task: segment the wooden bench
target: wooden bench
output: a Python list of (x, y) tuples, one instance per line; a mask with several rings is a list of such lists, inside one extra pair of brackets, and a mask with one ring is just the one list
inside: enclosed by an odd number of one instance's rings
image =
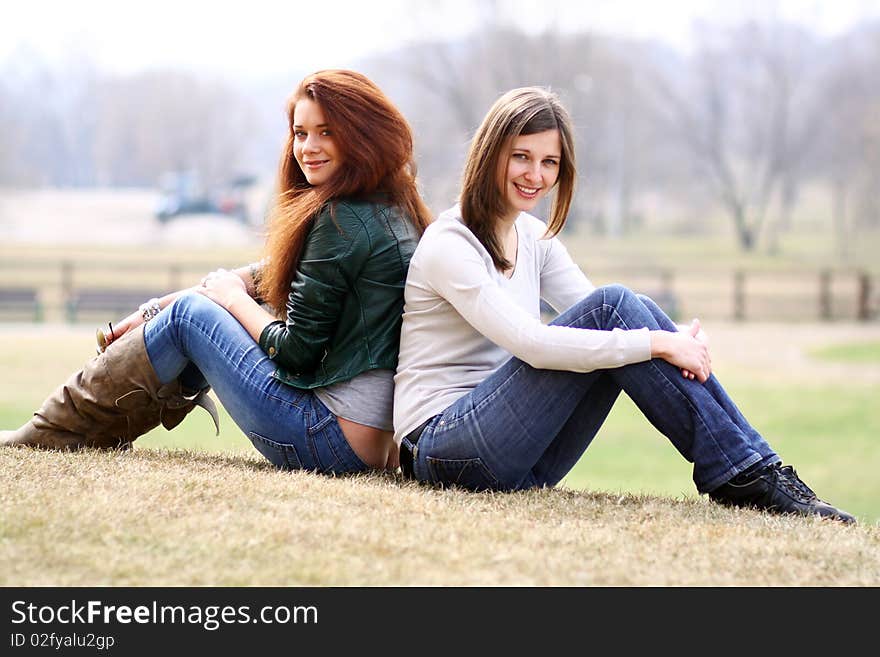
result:
[(137, 310), (140, 305), (154, 297), (161, 297), (164, 293), (153, 290), (109, 288), (85, 288), (76, 290), (71, 294), (66, 303), (67, 317), (69, 322), (75, 322), (83, 315), (95, 316), (100, 314), (100, 320), (105, 321), (117, 320)]
[(43, 308), (37, 289), (22, 287), (11, 287), (7, 288), (0, 288), (0, 316), (4, 319), (20, 319), (24, 318), (30, 321), (39, 322), (43, 321)]

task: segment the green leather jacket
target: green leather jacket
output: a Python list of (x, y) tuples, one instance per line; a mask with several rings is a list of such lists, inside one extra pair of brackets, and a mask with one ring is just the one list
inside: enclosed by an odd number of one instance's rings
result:
[(418, 241), (418, 231), (399, 209), (385, 204), (344, 199), (336, 202), (333, 217), (328, 206), (317, 216), (307, 237), (286, 305), (287, 320), (270, 323), (260, 335), (259, 345), (277, 365), (275, 378), (296, 388), (311, 389), (350, 379), (365, 371), (373, 369), (395, 369), (397, 364), (404, 288), (409, 262)]

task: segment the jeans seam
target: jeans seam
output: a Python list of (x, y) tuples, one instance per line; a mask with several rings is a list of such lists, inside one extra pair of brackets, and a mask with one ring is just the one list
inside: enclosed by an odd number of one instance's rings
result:
[[(334, 458), (334, 465), (328, 466), (328, 470), (337, 464), (343, 464), (344, 462), (334, 445), (334, 441), (327, 436), (327, 432), (331, 430), (330, 425), (333, 423), (329, 423), (321, 430), (321, 434)], [(347, 439), (342, 431), (340, 426), (339, 431), (339, 435), (343, 441), (347, 441)]]
[[(601, 306), (595, 306), (588, 310), (583, 312), (579, 315), (571, 320), (569, 323), (561, 325), (562, 326), (571, 327), (575, 324), (581, 323), (583, 319), (593, 314), (598, 311), (602, 310), (606, 307), (609, 307), (604, 302)], [(604, 298), (604, 290), (603, 292), (603, 300)]]
[[(521, 369), (529, 364), (520, 360), (520, 366), (515, 370), (488, 395), (476, 405), (465, 413), (457, 416), (450, 421), (445, 421), (441, 430), (452, 429), (462, 421), (489, 402), (494, 400), (504, 386), (515, 376), (520, 373)], [(570, 321), (566, 326), (581, 322), (584, 318), (600, 310), (607, 305), (603, 303), (601, 307), (595, 306), (583, 312), (575, 318)]]
[[(333, 445), (333, 441), (328, 438), (325, 434), (325, 430), (321, 429), (318, 433), (310, 434), (309, 439), (310, 445), (314, 445), (314, 449), (316, 461), (324, 471), (329, 471), (337, 464), (341, 464), (342, 462), (336, 450)], [(333, 463), (326, 464), (321, 464), (317, 456), (318, 449), (316, 443), (318, 439), (323, 440), (333, 457)]]
[(312, 419), (316, 414), (307, 409), (303, 411), (305, 415), (304, 421), (306, 429), (304, 439), (306, 447), (309, 451), (316, 466), (320, 470), (324, 470), (318, 455), (318, 451), (315, 442), (315, 434), (311, 433), (309, 429), (312, 425)]
[[(300, 404), (291, 400), (276, 396), (266, 389), (258, 385), (252, 378), (248, 377), (246, 380), (248, 386), (260, 394), (263, 394), (277, 402), (291, 406), (303, 412), (307, 412)], [(185, 324), (192, 330), (198, 331), (207, 339), (213, 341), (208, 331), (185, 314), (180, 314), (177, 324), (180, 327)], [(224, 354), (224, 359), (227, 365), (232, 367), (233, 363)], [(178, 343), (182, 344), (183, 341), (179, 339)], [(282, 382), (278, 385), (285, 385)]]
[[(647, 363), (665, 380), (670, 383), (671, 387), (678, 395), (682, 397), (706, 431), (718, 449), (728, 466), (728, 471), (736, 466), (729, 458), (716, 436), (704, 420), (700, 411), (680, 389), (669, 381), (667, 375), (659, 368), (653, 358)], [(604, 303), (603, 306), (609, 309), (611, 313), (618, 323), (622, 325), (626, 330), (630, 330), (630, 328), (618, 311), (616, 307)]]
[[(495, 400), (511, 382), (513, 378), (521, 373), (523, 369), (529, 365), (525, 362), (520, 360), (520, 365), (501, 382), (496, 387), (492, 392), (466, 412), (460, 415), (455, 416), (451, 421), (444, 421), (443, 425), (438, 424), (434, 426), (433, 436), (455, 428), (460, 424), (486, 405)], [(573, 319), (569, 325), (581, 322), (586, 317), (602, 310), (601, 306), (595, 306), (580, 314), (577, 318)], [(495, 475), (484, 461), (483, 466), (496, 481), (499, 481), (496, 474)]]
[(508, 384), (513, 377), (520, 373), (523, 367), (527, 366), (526, 362), (521, 362), (519, 366), (506, 378), (488, 395), (477, 404), (461, 415), (457, 415), (453, 420), (449, 421), (441, 420), (442, 426), (438, 424), (435, 433), (437, 433), (437, 429), (441, 431), (454, 428), (474, 413), (495, 399)]

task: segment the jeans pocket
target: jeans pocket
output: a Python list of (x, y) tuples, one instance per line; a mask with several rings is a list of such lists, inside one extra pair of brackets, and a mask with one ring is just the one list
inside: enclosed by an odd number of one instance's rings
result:
[(447, 485), (453, 485), (476, 491), (485, 490), (499, 490), (500, 486), (498, 481), (480, 458), (462, 459), (447, 459), (427, 456), (426, 461), (432, 482)]
[(256, 449), (266, 458), (277, 467), (286, 470), (296, 470), (303, 469), (303, 464), (294, 445), (276, 442), (254, 432), (248, 432), (247, 435)]

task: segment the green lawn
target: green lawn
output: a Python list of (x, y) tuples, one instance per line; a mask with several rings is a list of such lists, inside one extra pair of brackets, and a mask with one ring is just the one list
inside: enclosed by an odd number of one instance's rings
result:
[[(831, 385), (782, 373), (777, 381), (756, 384), (748, 371), (728, 365), (721, 379), (746, 416), (784, 458), (820, 496), (871, 523), (880, 522), (880, 440), (880, 419), (876, 411), (880, 393), (880, 384), (861, 382)], [(651, 427), (626, 396), (622, 396), (590, 447), (563, 484), (573, 488), (585, 488), (593, 491), (658, 493), (675, 497), (695, 495), (690, 466), (663, 436)], [(37, 332), (25, 334), (0, 332), (0, 357), (4, 375), (0, 381), (0, 427), (12, 428), (25, 421), (48, 392), (81, 364), (92, 348), (92, 332), (81, 329), (47, 336)], [(221, 435), (215, 437), (210, 417), (198, 408), (173, 433), (160, 428), (136, 442), (139, 448), (182, 448), (253, 453), (253, 447), (228, 416), (221, 411)], [(850, 367), (876, 367), (868, 361), (845, 366)], [(833, 324), (828, 330), (829, 342), (836, 336)], [(46, 344), (52, 344), (52, 358), (46, 357)]]
[[(880, 420), (875, 409), (880, 393), (880, 385), (856, 390), (800, 386), (777, 387), (734, 385), (729, 388), (740, 407), (787, 463), (795, 466), (802, 477), (821, 497), (855, 514), (863, 521), (880, 523), (880, 478), (876, 475), (880, 460)], [(697, 495), (691, 479), (691, 467), (665, 438), (650, 425), (627, 397), (622, 396), (588, 450), (563, 483), (566, 487), (596, 491), (655, 493), (677, 497)], [(185, 448), (209, 451), (253, 453), (252, 445), (221, 408), (221, 436), (214, 436), (212, 421), (204, 411), (197, 409), (173, 432), (158, 428), (137, 442), (138, 448)], [(32, 407), (2, 402), (0, 406), (0, 427), (17, 426), (30, 415)]]
[[(880, 478), (876, 474), (880, 463), (880, 419), (876, 411), (880, 393), (880, 385), (851, 389), (793, 384), (786, 386), (749, 385), (733, 383), (727, 388), (746, 416), (778, 452), (785, 463), (793, 465), (805, 482), (823, 498), (870, 522), (880, 522)], [(563, 483), (571, 487), (597, 490), (659, 493), (678, 497), (695, 495), (691, 467), (665, 438), (648, 423), (630, 400), (623, 396), (585, 454)]]
[(811, 356), (825, 360), (833, 361), (856, 362), (880, 362), (880, 342), (862, 342), (828, 346), (813, 350)]

